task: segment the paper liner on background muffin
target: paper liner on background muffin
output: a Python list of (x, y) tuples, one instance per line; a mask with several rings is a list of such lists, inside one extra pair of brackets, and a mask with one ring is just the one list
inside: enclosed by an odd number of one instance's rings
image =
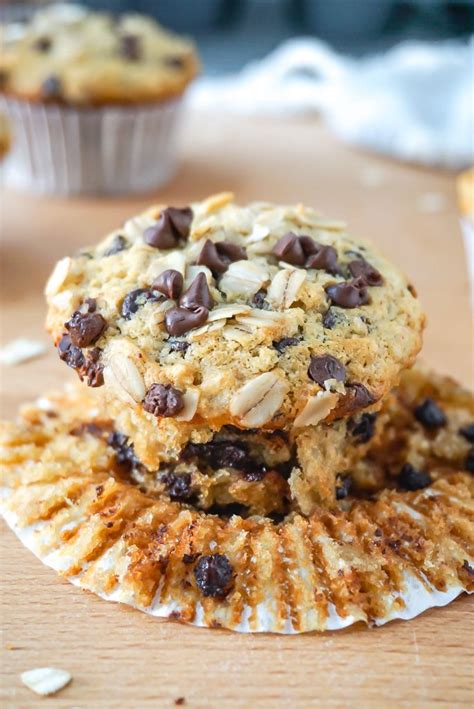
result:
[(471, 304), (474, 306), (474, 167), (458, 175), (457, 181), (457, 188), (459, 205), (462, 216), (460, 221), (464, 242), (464, 246), (467, 263), (468, 274), (470, 281)]
[(293, 512), (278, 525), (263, 517), (223, 519), (165, 499), (150, 496), (118, 476), (112, 450), (104, 441), (87, 432), (87, 426), (103, 424), (96, 404), (84, 391), (76, 389), (53, 396), (25, 409), (21, 423), (5, 425), (2, 474), (2, 511), (5, 519), (23, 543), (43, 561), (78, 586), (109, 600), (123, 602), (149, 614), (202, 626), (248, 632), (296, 633), (339, 629), (360, 622), (378, 626), (396, 618), (409, 619), (430, 608), (447, 604), (464, 591), (474, 591), (474, 483), (472, 474), (448, 467), (436, 472), (434, 482), (424, 489), (411, 492), (385, 489), (371, 499), (349, 499), (333, 510), (320, 508), (307, 518)]

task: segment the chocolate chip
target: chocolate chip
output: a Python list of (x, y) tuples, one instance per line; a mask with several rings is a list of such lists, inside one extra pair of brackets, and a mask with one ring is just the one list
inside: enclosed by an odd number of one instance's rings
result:
[(140, 36), (128, 34), (124, 35), (120, 38), (119, 54), (126, 59), (132, 61), (136, 61), (140, 60), (142, 53), (141, 48)]
[(348, 270), (354, 278), (362, 278), (368, 286), (383, 286), (384, 280), (379, 271), (373, 267), (364, 258), (351, 261), (348, 265)]
[(62, 85), (59, 77), (55, 75), (51, 75), (44, 80), (41, 86), (41, 94), (44, 100), (52, 100), (61, 98), (62, 92)]
[(253, 297), (251, 303), (252, 306), (258, 309), (267, 310), (270, 308), (269, 303), (265, 300), (266, 292), (263, 290), (259, 290)]
[(112, 241), (108, 249), (104, 252), (103, 256), (106, 257), (113, 255), (122, 251), (128, 248), (128, 243), (123, 235), (116, 235)]
[(172, 472), (161, 474), (160, 481), (164, 483), (166, 487), (167, 493), (172, 500), (177, 501), (184, 501), (188, 500), (192, 497), (193, 493), (191, 485), (191, 475), (188, 473), (177, 474)]
[(193, 329), (201, 326), (207, 321), (209, 310), (204, 307), (198, 307), (192, 310), (181, 307), (167, 309), (165, 316), (165, 327), (168, 333), (173, 336), (178, 337)]
[(334, 327), (337, 323), (337, 318), (334, 312), (330, 307), (326, 312), (322, 319), (322, 324), (325, 329), (333, 329)]
[(121, 433), (117, 432), (113, 432), (108, 435), (107, 444), (115, 450), (117, 463), (125, 467), (130, 470), (133, 469), (144, 470), (144, 466), (139, 461), (135, 453), (133, 444), (128, 444), (128, 437)]
[(351, 434), (356, 439), (355, 444), (360, 444), (368, 442), (373, 437), (375, 430), (376, 414), (372, 413), (363, 413), (357, 420), (351, 419), (348, 422), (348, 428)]
[(44, 36), (36, 39), (33, 45), (35, 50), (40, 52), (45, 53), (49, 51), (52, 45), (52, 39), (46, 36)]
[(162, 211), (159, 218), (155, 224), (147, 228), (143, 234), (144, 242), (155, 248), (164, 249), (170, 249), (178, 246), (180, 239), (185, 239), (188, 237), (193, 216), (193, 212), (189, 207), (181, 209), (170, 207)]
[(83, 366), (79, 372), (81, 379), (85, 378), (88, 386), (94, 388), (101, 387), (104, 383), (103, 370), (103, 366), (100, 362), (100, 358), (102, 351), (100, 348), (94, 348), (89, 352), (88, 352)]
[(71, 338), (67, 333), (61, 337), (57, 347), (60, 359), (66, 363), (70, 367), (76, 370), (81, 368), (85, 362), (85, 358), (80, 348), (77, 347), (72, 344)]
[(177, 340), (173, 338), (169, 338), (167, 342), (168, 342), (169, 350), (171, 352), (176, 352), (185, 353), (189, 347), (190, 343), (184, 340)]
[(326, 292), (331, 302), (336, 305), (345, 308), (354, 308), (359, 307), (370, 302), (370, 300), (365, 282), (360, 277), (349, 282), (335, 284), (326, 288)]
[(205, 597), (218, 597), (223, 598), (229, 592), (233, 573), (233, 569), (227, 557), (221, 554), (212, 554), (201, 557), (194, 568), (194, 574), (197, 585), (200, 590)]
[(174, 56), (169, 56), (162, 59), (163, 63), (167, 66), (174, 69), (182, 69), (186, 65), (186, 61), (184, 57)]
[(398, 484), (402, 489), (410, 491), (426, 488), (432, 483), (432, 479), (429, 473), (424, 471), (420, 471), (416, 469), (410, 464), (406, 462), (403, 466), (398, 476)]
[(466, 457), (464, 462), (464, 466), (467, 471), (471, 473), (474, 473), (474, 448), (471, 448)]
[(305, 264), (306, 258), (302, 245), (299, 238), (296, 234), (289, 232), (279, 239), (273, 248), (273, 252), (279, 259), (284, 261), (284, 262), (299, 266), (303, 266)]
[(298, 344), (300, 341), (300, 339), (293, 337), (286, 337), (274, 342), (273, 340), (272, 345), (279, 353), (283, 353), (286, 348)]
[(185, 553), (182, 558), (182, 562), (185, 564), (190, 564), (195, 562), (198, 557), (199, 559), (200, 554), (198, 553), (189, 554)]
[(445, 414), (434, 400), (428, 397), (420, 404), (415, 408), (414, 413), (416, 419), (424, 426), (429, 429), (435, 429), (443, 426), (448, 422)]
[(73, 313), (71, 318), (65, 325), (71, 339), (72, 344), (78, 347), (86, 347), (96, 341), (100, 337), (107, 325), (106, 321), (101, 314), (95, 311), (95, 306), (91, 307), (89, 302), (85, 301), (86, 311), (84, 313), (84, 305)]
[(163, 294), (170, 299), (177, 299), (181, 294), (183, 286), (183, 276), (179, 271), (172, 269), (168, 269), (161, 273), (153, 282), (151, 288)]
[(179, 306), (191, 310), (202, 307), (206, 308), (208, 310), (212, 309), (214, 302), (210, 292), (205, 274), (201, 272), (194, 279), (189, 287), (181, 296), (179, 300)]
[(337, 251), (331, 246), (319, 245), (315, 244), (318, 249), (316, 252), (308, 257), (305, 263), (305, 267), (320, 270), (324, 270), (333, 275), (341, 274), (341, 269), (337, 259), (338, 259)]
[(474, 576), (474, 569), (469, 563), (467, 560), (464, 560), (463, 564), (463, 568), (466, 570), (469, 575)]
[(204, 265), (212, 271), (214, 275), (224, 273), (231, 262), (247, 259), (246, 250), (241, 246), (227, 241), (215, 242), (207, 240), (204, 245), (199, 255), (197, 262), (200, 265)]
[(349, 494), (352, 486), (352, 479), (350, 475), (336, 475), (336, 488), (335, 492), (337, 500), (341, 500), (346, 498)]
[(374, 397), (364, 385), (360, 383), (351, 383), (346, 385), (347, 393), (344, 398), (348, 397), (351, 403), (352, 408), (357, 409), (361, 409), (373, 404), (376, 400)]
[(472, 423), (464, 426), (459, 429), (459, 434), (466, 439), (469, 443), (474, 443), (474, 422)]
[(171, 385), (165, 385), (154, 383), (148, 390), (143, 401), (143, 409), (157, 417), (172, 417), (179, 413), (184, 407), (184, 401), (182, 392)]
[(408, 284), (407, 287), (407, 289), (414, 298), (417, 298), (417, 292), (415, 288), (412, 284)]
[(139, 288), (132, 291), (126, 295), (122, 303), (121, 309), (121, 313), (124, 318), (128, 320), (132, 318), (135, 313), (148, 302), (155, 302), (162, 299), (162, 295), (159, 293), (150, 289)]
[(241, 442), (211, 441), (210, 443), (200, 444), (195, 444), (191, 443), (187, 445), (182, 454), (183, 460), (197, 459), (198, 463), (204, 463), (214, 470), (225, 468), (230, 468), (238, 470), (247, 481), (254, 481), (261, 480), (268, 471), (265, 466), (253, 459), (245, 443)]
[(346, 373), (345, 366), (337, 359), (330, 355), (324, 355), (320, 356), (312, 356), (308, 370), (308, 377), (321, 386), (324, 386), (324, 382), (330, 379), (335, 379), (338, 381), (345, 381)]

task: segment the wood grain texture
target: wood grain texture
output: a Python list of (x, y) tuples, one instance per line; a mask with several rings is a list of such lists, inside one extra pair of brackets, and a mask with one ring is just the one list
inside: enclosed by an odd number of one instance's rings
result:
[[(464, 596), (445, 609), (432, 610), (410, 623), (397, 622), (373, 631), (358, 628), (319, 636), (243, 636), (224, 631), (209, 631), (167, 623), (103, 601), (68, 584), (34, 558), (2, 524), (0, 539), (2, 586), (2, 706), (19, 709), (41, 706), (95, 708), (173, 707), (176, 699), (184, 696), (188, 707), (389, 707), (472, 706), (474, 701), (473, 603)], [(121, 199), (46, 199), (4, 192), (2, 200), (2, 231), (3, 235), (1, 336), (4, 342), (21, 335), (49, 341), (43, 331), (44, 309), (41, 287), (55, 259), (101, 237), (127, 217), (153, 202), (183, 204), (223, 189), (233, 189), (240, 203), (253, 199), (308, 202), (328, 215), (348, 220), (354, 233), (372, 239), (410, 275), (429, 314), (423, 357), (430, 364), (472, 386), (472, 330), (468, 301), (468, 283), (455, 205), (454, 180), (451, 175), (397, 164), (350, 149), (336, 142), (317, 122), (306, 120), (284, 121), (189, 115), (183, 128), (181, 169), (173, 182), (157, 194)], [(19, 404), (71, 377), (51, 349), (46, 357), (1, 372), (2, 416), (13, 416)], [(38, 699), (20, 684), (19, 672), (43, 665), (63, 666), (73, 674), (73, 683), (54, 698)], [(440, 212), (423, 212), (419, 206), (428, 192), (441, 195)]]

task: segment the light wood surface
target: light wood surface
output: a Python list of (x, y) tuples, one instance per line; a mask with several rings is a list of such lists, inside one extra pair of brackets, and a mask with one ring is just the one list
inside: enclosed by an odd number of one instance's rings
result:
[[(474, 701), (472, 603), (464, 596), (445, 609), (433, 610), (410, 622), (396, 622), (377, 630), (355, 629), (318, 636), (245, 636), (223, 631), (197, 629), (160, 621), (103, 601), (68, 584), (34, 558), (3, 525), (0, 537), (2, 588), (2, 698), (5, 708), (53, 707), (110, 708), (171, 707), (180, 696), (188, 707), (385, 707), (472, 706)], [(302, 201), (319, 207), (326, 214), (347, 220), (355, 233), (372, 239), (411, 276), (429, 316), (423, 358), (432, 365), (472, 386), (472, 338), (467, 277), (455, 203), (454, 180), (450, 174), (401, 165), (342, 146), (314, 121), (251, 120), (210, 115), (188, 115), (183, 127), (181, 168), (172, 183), (156, 194), (138, 198), (65, 200), (40, 198), (2, 191), (2, 341), (25, 335), (48, 343), (48, 355), (29, 363), (1, 370), (3, 416), (13, 416), (18, 404), (74, 375), (58, 361), (42, 329), (45, 311), (41, 287), (55, 259), (99, 238), (126, 218), (155, 200), (178, 205), (224, 189), (232, 189), (241, 203), (251, 199)], [(73, 683), (54, 698), (39, 699), (20, 683), (19, 672), (43, 665), (63, 667), (73, 674)]]

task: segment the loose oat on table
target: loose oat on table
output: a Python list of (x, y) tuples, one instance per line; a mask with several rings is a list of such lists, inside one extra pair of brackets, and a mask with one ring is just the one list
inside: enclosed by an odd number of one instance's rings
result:
[[(312, 426), (379, 406), (382, 398), (396, 384), (401, 371), (412, 363), (420, 347), (424, 316), (408, 280), (372, 247), (351, 237), (343, 224), (321, 217), (313, 208), (256, 203), (241, 207), (234, 203), (232, 194), (224, 193), (185, 208), (154, 207), (122, 224), (99, 244), (59, 261), (45, 289), (49, 307), (47, 323), (62, 360), (92, 386), (101, 386), (122, 431), (131, 436), (141, 459), (149, 465), (176, 455), (191, 435), (201, 442), (225, 425), (272, 430)], [(167, 408), (165, 398), (173, 398), (174, 404)]]
[[(386, 402), (377, 419), (365, 413), (347, 422), (352, 448), (366, 446), (365, 457), (337, 478), (336, 503), (331, 509), (317, 506), (306, 516), (294, 510), (282, 517), (205, 512), (186, 496), (189, 479), (174, 471), (163, 491), (145, 474), (141, 481), (130, 473), (139, 465), (126, 441), (113, 429), (87, 388), (80, 387), (41, 399), (37, 404), (24, 408), (20, 422), (2, 425), (2, 513), (13, 530), (38, 557), (77, 585), (111, 600), (124, 602), (153, 615), (214, 628), (223, 627), (244, 632), (268, 631), (290, 633), (341, 628), (360, 621), (377, 626), (395, 618), (409, 619), (431, 607), (446, 604), (462, 592), (474, 590), (474, 550), (473, 546), (474, 478), (469, 464), (474, 446), (474, 398), (450, 380), (417, 370), (403, 375), (401, 387)], [(191, 449), (187, 463), (207, 466), (214, 461), (241, 465), (240, 475), (248, 473), (246, 456), (225, 447)], [(420, 408), (439, 414), (420, 418)]]
[(198, 71), (198, 58), (191, 42), (165, 30), (151, 18), (136, 14), (113, 15), (105, 12), (93, 12), (77, 5), (56, 4), (37, 12), (25, 23), (6, 23), (0, 27), (1, 50), (0, 55), (0, 92), (26, 100), (80, 106), (139, 104), (160, 101), (180, 95)]

